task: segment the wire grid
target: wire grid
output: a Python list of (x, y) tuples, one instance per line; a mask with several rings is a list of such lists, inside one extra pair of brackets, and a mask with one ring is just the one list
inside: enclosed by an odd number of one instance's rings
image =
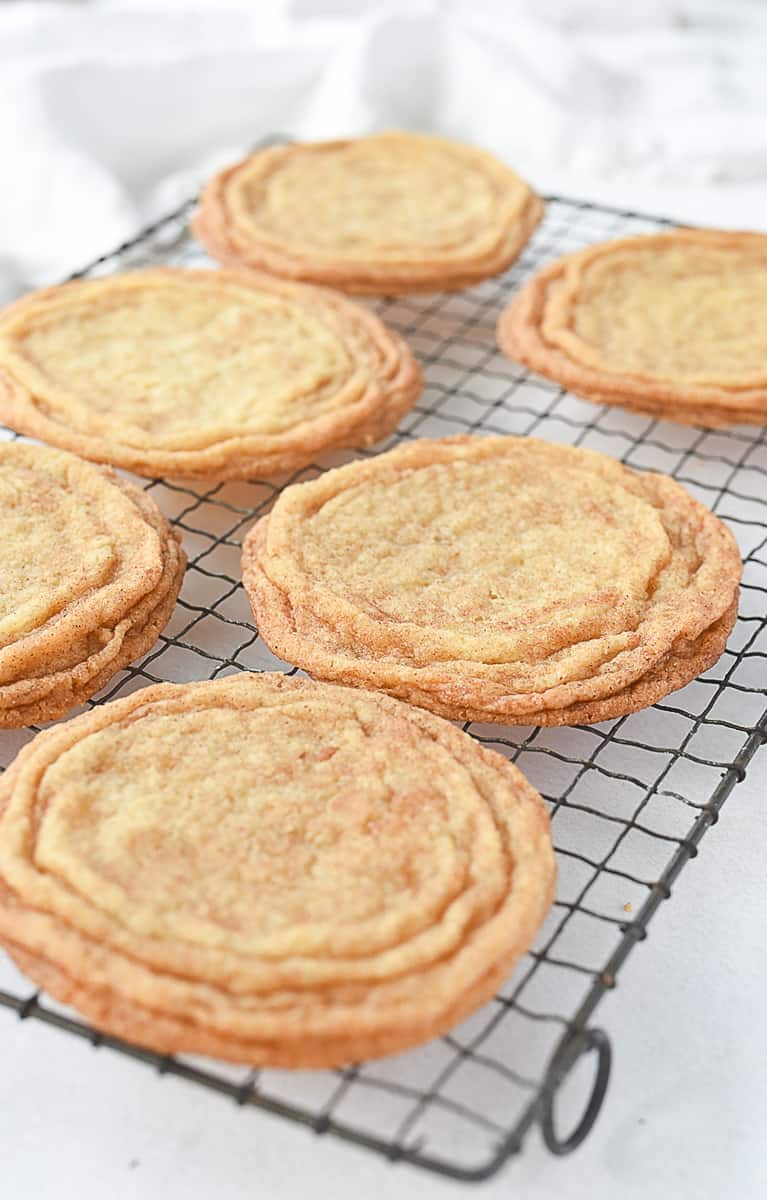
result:
[[(250, 1071), (189, 1056), (167, 1059), (95, 1033), (66, 1009), (31, 990), (7, 959), (0, 962), (0, 1004), (141, 1059), (159, 1068), (306, 1124), (319, 1133), (333, 1132), (387, 1155), (463, 1179), (485, 1179), (517, 1150), (554, 1085), (546, 1070), (563, 1036), (582, 1029), (670, 888), (759, 746), (767, 739), (764, 662), (767, 652), (767, 449), (764, 430), (743, 427), (712, 433), (585, 403), (505, 359), (495, 349), (494, 322), (516, 284), (548, 259), (602, 238), (663, 228), (669, 222), (550, 196), (544, 223), (517, 263), (505, 276), (458, 295), (386, 299), (373, 305), (387, 323), (405, 335), (426, 369), (426, 387), (418, 404), (376, 453), (411, 438), (465, 432), (531, 435), (602, 451), (632, 466), (669, 472), (732, 526), (746, 561), (741, 611), (728, 648), (714, 669), (652, 709), (594, 726), (548, 729), (466, 725), (475, 738), (512, 758), (549, 802), (559, 870), (558, 897), (534, 947), (495, 998), (448, 1036), (392, 1059), (326, 1072)], [(194, 487), (162, 479), (142, 483), (181, 532), (190, 562), (180, 600), (169, 625), (149, 655), (118, 675), (93, 703), (101, 703), (155, 681), (213, 678), (242, 670), (284, 670), (258, 636), (240, 580), (239, 555), (243, 535), (287, 483), (316, 476), (322, 469), (355, 456), (345, 451), (331, 455), (285, 480)], [(79, 274), (98, 275), (155, 264), (210, 265), (186, 229), (191, 202)], [(0, 735), (1, 762), (7, 763), (34, 730)]]

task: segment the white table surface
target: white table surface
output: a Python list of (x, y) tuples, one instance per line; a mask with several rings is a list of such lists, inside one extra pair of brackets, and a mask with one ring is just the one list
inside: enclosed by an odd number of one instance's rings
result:
[[(63, 1033), (0, 1013), (0, 1196), (9, 1200), (214, 1200), (255, 1196), (278, 1200), (332, 1196), (337, 1200), (389, 1198), (393, 1190), (422, 1200), (458, 1194), (567, 1200), (603, 1196), (626, 1200), (746, 1200), (767, 1195), (767, 1069), (767, 1022), (763, 1016), (767, 974), (763, 895), (767, 750), (763, 750), (676, 886), (672, 901), (660, 909), (646, 942), (638, 947), (594, 1020), (609, 1032), (615, 1053), (613, 1074), (603, 1113), (585, 1144), (570, 1158), (553, 1160), (533, 1131), (523, 1153), (489, 1183), (476, 1188), (448, 1182), (400, 1164), (394, 1167), (370, 1154), (257, 1111), (237, 1109), (230, 1101), (150, 1070), (106, 1050), (95, 1051)], [(538, 179), (541, 190), (578, 194), (703, 223), (767, 229), (764, 185), (727, 189), (594, 187), (579, 179)]]

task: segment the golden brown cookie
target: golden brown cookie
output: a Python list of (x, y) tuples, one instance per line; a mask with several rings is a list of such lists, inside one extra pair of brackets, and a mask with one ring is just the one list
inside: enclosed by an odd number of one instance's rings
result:
[(460, 290), (505, 270), (516, 258), (542, 217), (544, 204), (516, 174), (489, 153), (448, 139), (403, 132), (386, 132), (353, 140), (285, 145), (263, 149), (219, 174), (208, 184), (193, 222), (194, 231), (214, 258), (224, 263), (258, 268), (283, 277), (330, 285), (347, 292), (371, 294)]
[(719, 519), (667, 476), (632, 471), (601, 454), (526, 438), (464, 436), (437, 441), (419, 441), (284, 490), (270, 514), (254, 525), (243, 546), (243, 576), (260, 632), (274, 652), (319, 678), (379, 689), (453, 719), (548, 725), (594, 722), (643, 708), (694, 678), (719, 658), (735, 619), (741, 564), (735, 538)]
[(767, 419), (767, 360), (762, 329), (767, 316), (767, 235), (682, 229), (668, 233), (628, 238), (596, 245), (548, 264), (523, 286), (499, 320), (498, 342), (505, 353), (594, 403), (618, 405), (660, 418), (715, 427), (737, 423), (764, 424)]
[(554, 862), (545, 805), (515, 767), (440, 719), (381, 695), (270, 674), (242, 674), (213, 682), (151, 687), (41, 734), (22, 751), (0, 783), (0, 940), (26, 972), (57, 999), (74, 1005), (99, 1028), (162, 1052), (191, 1051), (246, 1063), (298, 1067), (335, 1065), (398, 1051), (443, 1032), (489, 997), (530, 943), (553, 898)]
[(71, 283), (32, 294), (0, 313), (0, 417), (14, 429), (89, 457), (150, 476), (167, 475), (228, 479), (264, 476), (300, 468), (333, 446), (369, 445), (391, 431), (421, 393), (421, 372), (408, 347), (370, 312), (334, 293), (244, 272), (194, 271), (166, 268)]
[(177, 536), (152, 500), (142, 491), (110, 472), (61, 451), (16, 441), (0, 443), (0, 728), (21, 726), (58, 717), (97, 692), (117, 671), (149, 650), (171, 615), (182, 580), (185, 558)]

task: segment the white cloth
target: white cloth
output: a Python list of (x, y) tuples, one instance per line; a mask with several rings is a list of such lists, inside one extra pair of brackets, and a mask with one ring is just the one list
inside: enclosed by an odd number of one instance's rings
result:
[(281, 0), (204, 2), (104, 0), (100, 3), (26, 3), (0, 3), (0, 301), (26, 288), (51, 282), (135, 231), (139, 224), (188, 194), (205, 175), (266, 134), (282, 130), (300, 137), (339, 136), (392, 125), (444, 132), (493, 148), (533, 180), (560, 172), (595, 181), (767, 181), (767, 71), (767, 6), (758, 3), (648, 0), (637, 6), (598, 0), (469, 0), (366, 3), (362, 0)]

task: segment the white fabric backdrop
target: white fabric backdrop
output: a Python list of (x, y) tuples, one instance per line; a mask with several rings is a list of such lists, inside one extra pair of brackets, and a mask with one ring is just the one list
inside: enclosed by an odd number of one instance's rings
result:
[(55, 3), (0, 2), (0, 301), (27, 287), (53, 281), (134, 231), (139, 223), (188, 193), (205, 174), (266, 133), (281, 129), (305, 137), (335, 136), (394, 125), (446, 132), (493, 148), (541, 186), (563, 178), (590, 191), (648, 180), (682, 186), (715, 182), (743, 184), (767, 178), (767, 7), (758, 0), (645, 0), (636, 5), (606, 0), (410, 0), (406, 3), (353, 0), (217, 0)]

